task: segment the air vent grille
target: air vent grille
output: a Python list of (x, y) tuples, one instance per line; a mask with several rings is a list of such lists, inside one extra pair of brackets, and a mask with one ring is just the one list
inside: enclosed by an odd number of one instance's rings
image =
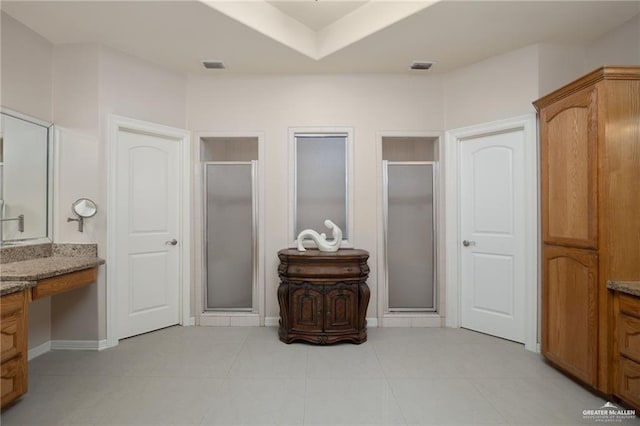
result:
[(431, 68), (433, 64), (433, 62), (425, 61), (415, 61), (411, 64), (410, 69), (415, 70), (427, 70)]
[(221, 61), (203, 61), (203, 66), (207, 69), (225, 69), (225, 64)]

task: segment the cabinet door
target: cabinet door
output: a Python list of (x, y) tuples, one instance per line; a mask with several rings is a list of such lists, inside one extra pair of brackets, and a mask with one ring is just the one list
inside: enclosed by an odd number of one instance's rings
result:
[(597, 90), (593, 87), (576, 93), (543, 109), (540, 114), (541, 144), (542, 216), (543, 239), (545, 243), (587, 248), (597, 248)]
[(543, 282), (542, 307), (543, 311), (542, 336), (542, 353), (556, 365), (588, 384), (597, 387), (598, 343), (597, 254), (588, 250), (544, 246), (543, 251)]
[(619, 314), (617, 320), (618, 329), (617, 334), (618, 344), (620, 353), (628, 358), (640, 363), (640, 319), (623, 314)]
[(3, 361), (0, 368), (1, 394), (1, 401), (0, 403), (2, 408), (6, 407), (27, 391), (27, 383), (26, 362), (23, 355), (20, 356), (4, 362)]
[(0, 320), (1, 354), (0, 388), (1, 394), (1, 408), (6, 407), (27, 391), (27, 332), (26, 328), (27, 290), (0, 297), (0, 308), (1, 316)]
[(619, 383), (619, 387), (616, 391), (616, 394), (635, 407), (640, 407), (640, 365), (632, 361), (625, 358), (620, 358), (619, 375), (618, 379)]
[(0, 300), (0, 310), (1, 314), (0, 327), (0, 334), (1, 362), (10, 359), (21, 353), (26, 352), (26, 312), (25, 291), (3, 296)]
[(344, 331), (357, 329), (357, 287), (354, 285), (349, 285), (341, 283), (330, 287), (332, 288), (326, 293), (324, 306), (325, 310), (325, 331)]
[(302, 285), (291, 285), (290, 289), (291, 331), (323, 332), (323, 295), (319, 288), (310, 284), (304, 284)]

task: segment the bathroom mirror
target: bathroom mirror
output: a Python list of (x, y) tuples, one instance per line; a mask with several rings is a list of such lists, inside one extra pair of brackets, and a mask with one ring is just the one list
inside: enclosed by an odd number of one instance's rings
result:
[(84, 219), (92, 217), (97, 213), (97, 205), (92, 200), (85, 198), (81, 198), (72, 203), (72, 210), (76, 218), (67, 218), (67, 222), (78, 221), (78, 231), (83, 233), (84, 223)]
[(51, 167), (52, 137), (53, 129), (52, 124), (2, 107), (0, 114), (0, 244), (24, 244), (51, 241), (52, 207), (52, 190)]
[(73, 212), (78, 216), (84, 218), (89, 218), (93, 216), (97, 213), (97, 207), (95, 203), (91, 200), (86, 198), (82, 198), (75, 201), (72, 205)]

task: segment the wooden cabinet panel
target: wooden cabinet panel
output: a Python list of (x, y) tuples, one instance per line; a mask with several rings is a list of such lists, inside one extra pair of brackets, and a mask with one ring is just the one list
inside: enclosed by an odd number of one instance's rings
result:
[(51, 296), (75, 289), (96, 282), (97, 279), (98, 267), (87, 269), (69, 273), (49, 278), (39, 281), (37, 286), (32, 289), (32, 300)]
[(618, 331), (618, 347), (621, 354), (639, 363), (640, 363), (640, 319), (635, 318), (621, 313), (618, 317), (617, 329)]
[(3, 408), (11, 403), (26, 392), (27, 389), (26, 364), (21, 357), (17, 357), (2, 363), (0, 370), (1, 404)]
[(640, 263), (637, 258), (640, 250), (640, 81), (617, 80), (606, 82), (605, 89), (606, 99), (606, 113), (609, 123), (616, 123), (603, 129), (600, 156), (602, 180), (599, 186), (601, 215), (600, 226), (600, 240), (608, 255), (602, 271), (608, 279), (620, 281), (631, 281), (640, 280)]
[(619, 312), (638, 318), (640, 318), (640, 298), (631, 296), (624, 294), (618, 294)]
[(1, 314), (0, 335), (1, 361), (3, 362), (14, 357), (25, 350), (26, 346), (26, 307), (25, 294), (22, 290), (21, 292), (11, 294), (2, 297), (0, 304)]
[(545, 243), (590, 248), (597, 248), (597, 93), (595, 86), (574, 94), (559, 102), (541, 111), (541, 144), (543, 231), (543, 239)]
[(598, 310), (597, 271), (598, 257), (596, 253), (587, 250), (545, 246), (543, 250), (543, 330), (542, 351), (545, 356), (564, 370), (592, 386), (597, 386), (598, 346)]
[(339, 284), (330, 289), (325, 296), (324, 304), (326, 312), (325, 317), (325, 330), (331, 330), (347, 331), (350, 330), (355, 331), (357, 328), (357, 290), (355, 285), (349, 285)]
[(2, 323), (0, 328), (1, 348), (1, 361), (3, 362), (14, 357), (19, 354), (21, 344), (20, 340), (25, 338), (23, 329), (22, 331), (22, 313), (18, 311), (2, 317)]
[(1, 371), (0, 378), (1, 404), (2, 408), (6, 407), (27, 391), (27, 290), (0, 297), (0, 317)]
[(323, 319), (323, 294), (311, 284), (305, 284), (295, 288), (291, 291), (290, 306), (292, 315), (291, 318), (291, 330), (302, 331), (322, 332), (324, 326)]
[(619, 371), (617, 395), (628, 403), (635, 407), (640, 407), (640, 364), (634, 362), (625, 358), (621, 358)]

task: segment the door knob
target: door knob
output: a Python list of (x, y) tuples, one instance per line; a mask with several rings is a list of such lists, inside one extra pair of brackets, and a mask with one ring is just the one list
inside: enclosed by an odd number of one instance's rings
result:
[(167, 241), (166, 240), (165, 245), (170, 245), (174, 246), (178, 244), (178, 241), (176, 239), (172, 239), (172, 240)]
[(463, 246), (467, 247), (471, 246), (475, 246), (476, 242), (475, 241), (471, 241), (465, 240), (462, 242)]

